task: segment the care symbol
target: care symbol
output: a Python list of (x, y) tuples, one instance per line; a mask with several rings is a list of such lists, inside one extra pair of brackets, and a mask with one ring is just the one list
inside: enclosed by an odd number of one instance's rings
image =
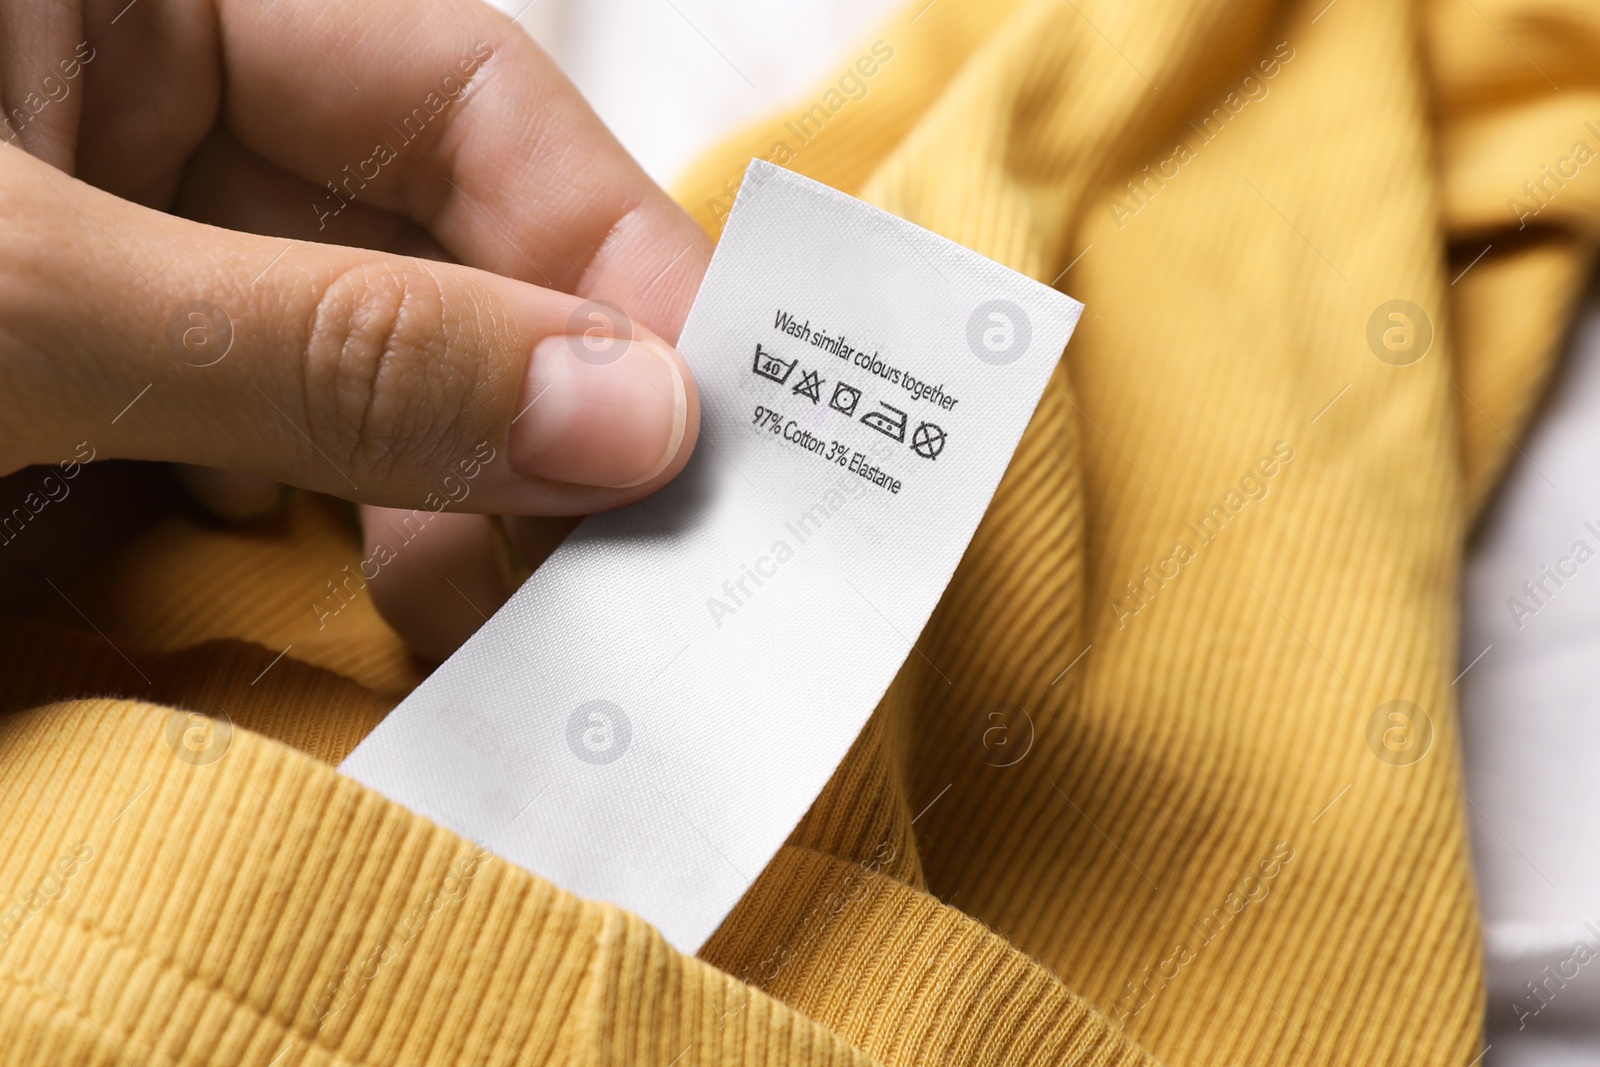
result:
[(830, 407), (848, 416), (852, 416), (861, 396), (861, 391), (842, 382), (838, 382), (830, 400)]
[(820, 401), (820, 388), (822, 381), (815, 370), (809, 370), (803, 373), (801, 380), (791, 389), (792, 393), (800, 395), (809, 399), (815, 404)]
[(923, 422), (912, 433), (911, 446), (915, 454), (931, 460), (936, 458), (942, 450), (946, 441), (945, 431), (935, 424)]
[[(904, 442), (907, 416), (904, 411), (880, 401), (880, 407), (885, 410), (866, 413), (860, 420), (864, 424), (893, 439), (897, 442)], [(884, 414), (891, 411), (894, 415)]]
[(771, 353), (765, 352), (758, 342), (753, 362), (752, 369), (755, 374), (781, 384), (785, 383), (797, 364), (797, 359), (785, 362)]

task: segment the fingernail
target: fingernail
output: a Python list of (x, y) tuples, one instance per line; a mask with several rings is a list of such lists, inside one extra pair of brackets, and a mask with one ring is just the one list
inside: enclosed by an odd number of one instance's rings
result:
[(619, 357), (603, 364), (578, 357), (585, 340), (561, 335), (544, 338), (534, 347), (523, 391), (508, 437), (512, 468), (525, 477), (619, 489), (639, 485), (659, 475), (677, 455), (683, 441), (687, 414), (685, 382), (670, 351), (642, 339), (627, 341)]

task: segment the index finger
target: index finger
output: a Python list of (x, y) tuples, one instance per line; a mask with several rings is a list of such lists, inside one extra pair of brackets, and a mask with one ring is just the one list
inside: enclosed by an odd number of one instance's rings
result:
[(444, 248), (463, 263), (554, 289), (617, 303), (643, 325), (674, 343), (709, 257), (710, 240), (625, 152), (547, 55), (509, 18), (478, 0), (372, 0), (332, 5), (302, 0), (217, 0), (227, 123), (237, 137), (262, 157), (318, 185), (326, 195), (306, 208), (320, 219), (355, 199), (407, 216), (428, 229)]

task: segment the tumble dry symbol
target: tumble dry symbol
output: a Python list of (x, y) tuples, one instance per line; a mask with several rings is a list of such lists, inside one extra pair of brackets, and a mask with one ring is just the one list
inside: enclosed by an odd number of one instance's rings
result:
[(625, 712), (615, 703), (601, 699), (586, 702), (574, 710), (567, 723), (566, 734), (569, 747), (575, 756), (583, 762), (600, 765), (612, 763), (626, 753), (631, 741), (631, 724)]
[(996, 298), (979, 305), (969, 317), (966, 331), (970, 350), (979, 360), (992, 365), (1002, 365), (1012, 363), (1027, 352), (1031, 339), (1031, 322), (1022, 308), (1013, 302)]
[(1430, 317), (1424, 309), (1412, 301), (1397, 299), (1382, 304), (1373, 311), (1366, 325), (1366, 340), (1371, 351), (1382, 361), (1394, 366), (1406, 366), (1418, 362), (1430, 351), (1434, 338), (1434, 328)]
[[(877, 409), (863, 414), (857, 421), (901, 444), (905, 444), (909, 419), (907, 411), (880, 400)], [(798, 366), (798, 359), (784, 360), (757, 343), (752, 363), (752, 373), (780, 385), (786, 385)], [(919, 458), (934, 459), (943, 451), (947, 438), (946, 431), (937, 424), (921, 421), (913, 432), (910, 447)], [(998, 308), (992, 313), (1005, 324), (1004, 337), (990, 339), (1024, 348), (1030, 329), (1019, 308), (1014, 318), (1006, 318), (1006, 309), (1017, 307), (1006, 301), (990, 301)], [(863, 391), (842, 381), (836, 381), (828, 403), (829, 408), (853, 419), (863, 396)], [(821, 388), (825, 381), (815, 369), (805, 369), (790, 390), (792, 394), (807, 398), (815, 405), (820, 403)], [(757, 423), (777, 434), (782, 432), (783, 418), (782, 413), (763, 408), (757, 408)], [(1019, 322), (1022, 336), (1019, 344), (1017, 331)]]
[(830, 407), (848, 416), (852, 416), (861, 396), (861, 391), (842, 382), (837, 383), (830, 401)]

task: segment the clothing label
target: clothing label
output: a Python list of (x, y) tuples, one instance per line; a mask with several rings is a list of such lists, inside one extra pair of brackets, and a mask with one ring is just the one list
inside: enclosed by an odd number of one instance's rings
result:
[(702, 436), (683, 475), (643, 503), (587, 519), (492, 619), (361, 742), (340, 769), (379, 792), (575, 893), (624, 906), (651, 922), (681, 951), (699, 950), (812, 804), (909, 654), (967, 546), (1083, 308), (1068, 297), (883, 211), (781, 168), (752, 161), (679, 344), (701, 390)]

